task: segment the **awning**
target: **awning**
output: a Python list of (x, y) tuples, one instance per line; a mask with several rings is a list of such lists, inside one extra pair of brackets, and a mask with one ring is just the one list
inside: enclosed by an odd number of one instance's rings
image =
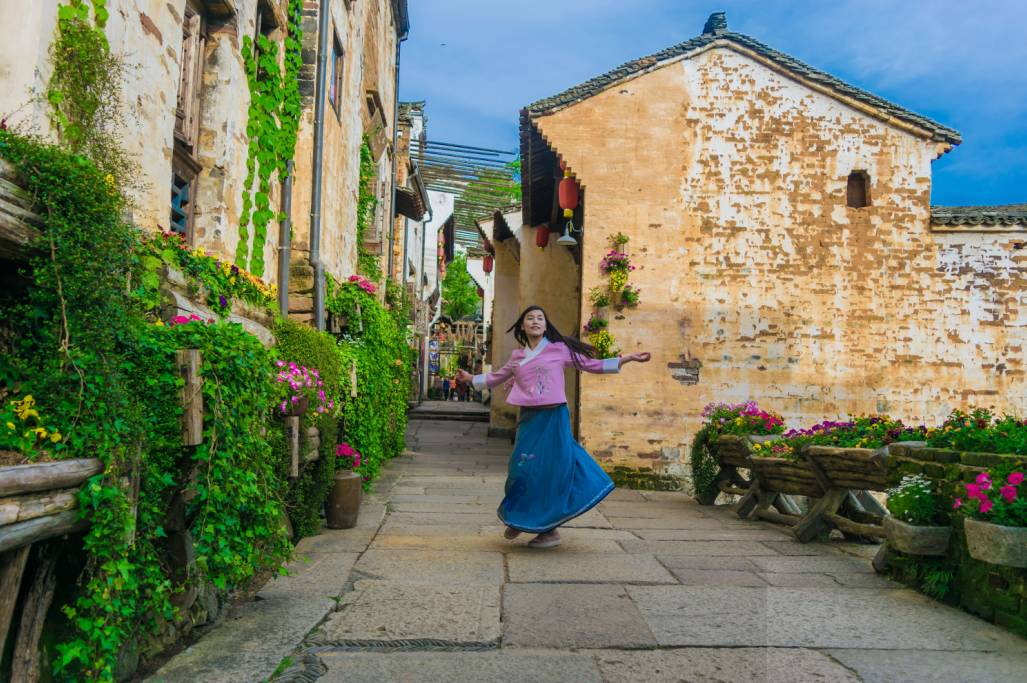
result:
[(396, 215), (402, 215), (416, 221), (421, 221), (428, 210), (422, 200), (421, 194), (412, 188), (398, 187), (396, 190)]

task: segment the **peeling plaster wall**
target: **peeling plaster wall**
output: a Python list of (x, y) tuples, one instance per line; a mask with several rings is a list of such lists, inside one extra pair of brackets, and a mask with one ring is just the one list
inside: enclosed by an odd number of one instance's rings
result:
[[(513, 250), (515, 239), (509, 239), (503, 242), (496, 243), (496, 251), (493, 275), (494, 297), (491, 320), (491, 369), (495, 370), (505, 364), (512, 353), (518, 346), (512, 334), (506, 333), (507, 328), (515, 321), (520, 311), (519, 291), (520, 287), (520, 266)], [(490, 413), (490, 430), (498, 430), (491, 433), (506, 434), (510, 433), (516, 428), (517, 408), (508, 404), (505, 400), (507, 393), (501, 386), (491, 390)]]
[[(650, 365), (629, 365), (619, 377), (582, 377), (580, 439), (600, 461), (685, 474), (688, 449), (706, 402), (757, 399), (796, 426), (851, 413), (886, 412), (908, 420), (937, 420), (956, 407), (979, 404), (1026, 413), (1023, 349), (1027, 334), (1027, 251), (1016, 249), (1024, 234), (936, 233), (929, 228), (931, 162), (943, 148), (851, 108), (730, 49), (716, 48), (645, 74), (535, 122), (586, 188), (583, 290), (605, 282), (598, 269), (610, 233), (625, 231), (636, 269), (630, 280), (641, 288), (642, 306), (611, 319), (610, 328), (624, 353), (645, 349), (654, 352)], [(872, 206), (858, 210), (846, 207), (846, 179), (853, 169), (870, 174)], [(699, 369), (696, 385), (675, 381), (684, 366)]]
[[(391, 145), (395, 91), (394, 71), (397, 39), (389, 0), (371, 0), (356, 2), (331, 0), (329, 38), (336, 36), (343, 51), (343, 80), (338, 113), (325, 99), (325, 138), (321, 219), (321, 257), (327, 273), (341, 281), (357, 270), (356, 215), (359, 186), (360, 150), (366, 122), (366, 90), (378, 90), (388, 123), (387, 135)], [(310, 248), (311, 197), (315, 79), (315, 54), (317, 43), (317, 0), (307, 0), (304, 4), (304, 45), (306, 69), (301, 80), (304, 101), (297, 150), (292, 213), (294, 248), (293, 260), (306, 259)], [(383, 182), (389, 188), (392, 167), (391, 152), (387, 150), (374, 162), (381, 170), (375, 186)], [(384, 204), (378, 209), (382, 216), (391, 215), (391, 196), (386, 196)], [(387, 268), (387, 253), (383, 247), (382, 268)]]

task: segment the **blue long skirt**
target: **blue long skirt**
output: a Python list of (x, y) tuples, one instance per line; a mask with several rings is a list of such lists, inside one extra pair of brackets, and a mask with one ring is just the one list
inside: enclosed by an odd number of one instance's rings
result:
[(564, 405), (543, 409), (522, 409), (513, 453), (510, 460), (504, 498), (496, 512), (505, 525), (521, 531), (535, 533), (547, 532), (591, 509), (615, 488), (612, 480), (574, 439), (571, 431), (568, 407)]

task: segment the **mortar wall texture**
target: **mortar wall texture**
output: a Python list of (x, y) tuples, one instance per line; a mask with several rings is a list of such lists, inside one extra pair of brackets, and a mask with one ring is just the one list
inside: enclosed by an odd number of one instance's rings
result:
[[(589, 98), (533, 121), (585, 190), (582, 290), (607, 282), (598, 269), (612, 233), (624, 232), (635, 267), (630, 281), (641, 289), (642, 306), (611, 317), (610, 329), (623, 353), (651, 350), (653, 362), (629, 367), (619, 377), (581, 377), (581, 440), (604, 465), (627, 465), (687, 476), (687, 452), (706, 403), (757, 400), (796, 427), (847, 414), (886, 413), (914, 422), (941, 420), (951, 409), (976, 404), (1027, 413), (1023, 352), (1027, 334), (1027, 252), (1018, 249), (1024, 234), (962, 231), (941, 234), (930, 228), (931, 163), (946, 147), (815, 90), (788, 75), (729, 47), (715, 47), (617, 84)], [(846, 180), (853, 170), (869, 173), (871, 206), (858, 209), (846, 207)], [(701, 361), (698, 384), (679, 383), (668, 365), (694, 359)], [(547, 270), (546, 288), (561, 289), (562, 276)], [(585, 320), (592, 310), (585, 300), (578, 319)]]
[[(187, 0), (108, 0), (109, 19), (105, 31), (113, 53), (124, 60), (122, 145), (137, 169), (133, 186), (126, 188), (132, 202), (132, 220), (144, 230), (155, 231), (169, 228), (175, 113), (181, 68), (182, 26)], [(326, 272), (342, 280), (357, 269), (355, 236), (360, 146), (368, 121), (367, 90), (378, 92), (391, 143), (395, 94), (394, 69), (397, 37), (390, 0), (350, 3), (332, 0), (330, 34), (336, 35), (343, 50), (343, 83), (338, 114), (331, 105), (326, 106), (321, 250)], [(241, 50), (244, 36), (255, 36), (258, 0), (233, 0), (234, 14), (229, 18), (208, 17), (200, 100), (200, 122), (196, 158), (201, 167), (196, 184), (193, 247), (203, 247), (208, 254), (235, 262), (249, 142), (247, 127), (250, 96)], [(58, 0), (36, 0), (24, 3), (0, 2), (0, 80), (7, 86), (0, 93), (0, 116), (7, 116), (9, 125), (54, 139), (44, 95), (51, 71), (48, 53), (56, 31)], [(311, 177), (313, 142), (313, 93), (317, 44), (317, 1), (304, 2), (304, 70), (301, 74), (304, 107), (295, 155), (292, 216), (294, 259), (304, 260), (309, 252)], [(263, 244), (265, 271), (256, 274), (268, 282), (277, 281), (279, 223), (271, 221)], [(380, 172), (377, 184), (389, 187), (392, 165), (388, 148), (375, 160)], [(281, 199), (281, 179), (272, 175), (271, 206), (278, 209)], [(384, 191), (379, 223), (392, 213), (391, 197)]]

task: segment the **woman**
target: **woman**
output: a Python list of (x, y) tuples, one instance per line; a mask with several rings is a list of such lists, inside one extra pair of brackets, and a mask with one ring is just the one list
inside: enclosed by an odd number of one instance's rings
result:
[(560, 544), (559, 526), (591, 509), (613, 490), (614, 483), (572, 436), (564, 387), (564, 367), (594, 373), (616, 373), (625, 362), (649, 362), (650, 353), (633, 353), (618, 358), (595, 359), (595, 348), (577, 339), (563, 336), (548, 319), (540, 306), (530, 306), (509, 330), (525, 348), (513, 351), (509, 361), (496, 372), (473, 376), (461, 369), (455, 379), (462, 384), (472, 383), (478, 391), (512, 381), (512, 387), (506, 402), (522, 407), (514, 451), (510, 461), (504, 499), (496, 512), (507, 528), (503, 536), (512, 540), (524, 531), (538, 534), (528, 545), (547, 549)]

